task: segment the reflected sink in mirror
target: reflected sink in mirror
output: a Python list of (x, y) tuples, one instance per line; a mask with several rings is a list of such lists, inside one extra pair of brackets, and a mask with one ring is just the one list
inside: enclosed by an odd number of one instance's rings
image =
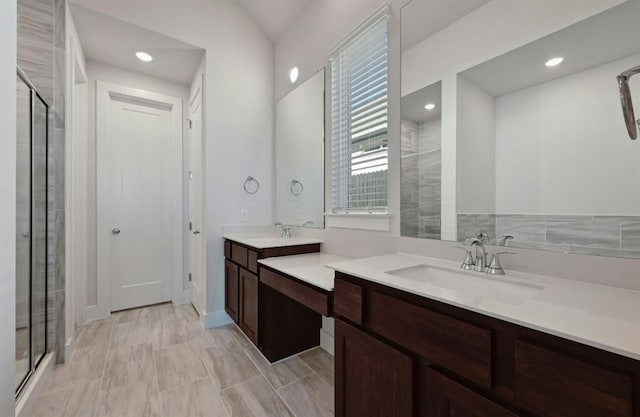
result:
[(509, 278), (498, 278), (478, 273), (459, 271), (454, 271), (442, 268), (438, 268), (422, 264), (409, 267), (385, 272), (388, 274), (399, 277), (429, 284), (440, 288), (454, 291), (459, 293), (510, 304), (522, 304), (544, 290), (544, 286), (510, 280)]

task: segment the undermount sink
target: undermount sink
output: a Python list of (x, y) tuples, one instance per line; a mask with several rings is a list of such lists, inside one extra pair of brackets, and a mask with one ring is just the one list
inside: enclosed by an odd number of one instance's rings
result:
[(510, 304), (521, 304), (538, 294), (544, 287), (538, 285), (514, 281), (507, 278), (499, 278), (475, 272), (457, 271), (422, 264), (390, 271), (385, 273), (395, 276), (415, 281), (427, 283), (433, 286), (463, 294), (497, 301)]

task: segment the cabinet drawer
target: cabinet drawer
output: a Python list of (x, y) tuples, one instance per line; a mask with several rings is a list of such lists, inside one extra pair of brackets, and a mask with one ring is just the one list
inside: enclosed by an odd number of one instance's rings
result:
[(264, 284), (321, 314), (327, 316), (329, 315), (329, 295), (319, 290), (314, 289), (299, 283), (294, 280), (273, 272), (263, 267), (260, 273), (260, 281)]
[(257, 252), (252, 250), (248, 250), (247, 261), (247, 268), (252, 272), (256, 274), (258, 273), (258, 254)]
[(236, 263), (246, 268), (248, 260), (248, 249), (242, 246), (232, 243), (231, 246), (231, 250), (232, 260)]
[(231, 259), (231, 242), (227, 240), (225, 240), (224, 243), (224, 257), (227, 259)]
[(521, 406), (541, 417), (629, 417), (633, 416), (633, 382), (630, 376), (616, 371), (606, 369), (557, 352), (534, 345), (518, 339), (515, 343), (515, 387), (516, 399)]
[(363, 321), (363, 288), (359, 286), (336, 278), (334, 286), (334, 314), (342, 317), (361, 325)]
[(413, 352), (487, 389), (492, 389), (492, 335), (490, 330), (435, 312), (378, 292), (371, 292), (370, 325), (372, 330)]

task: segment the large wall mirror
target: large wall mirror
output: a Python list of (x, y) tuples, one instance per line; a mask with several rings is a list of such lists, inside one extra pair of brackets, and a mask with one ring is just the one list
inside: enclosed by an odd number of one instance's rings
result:
[(276, 221), (287, 225), (320, 228), (324, 228), (324, 99), (325, 73), (324, 68), (295, 89), (276, 104), (276, 135), (275, 144), (276, 154), (275, 158), (276, 176)]
[[(442, 77), (448, 85), (432, 82), (402, 97), (402, 235), (460, 241), (484, 232), (493, 244), (503, 236), (513, 236), (508, 246), (593, 255), (640, 258), (640, 141), (631, 140), (623, 116), (617, 75), (640, 65), (640, 0), (628, 1), (466, 70), (453, 72)], [(418, 29), (404, 26), (416, 24), (417, 4), (431, 3), (426, 0), (413, 0), (402, 10), (403, 54), (420, 43), (413, 36)], [(455, 141), (455, 152), (443, 155), (426, 138), (434, 138), (441, 118), (454, 128), (444, 135), (438, 132), (441, 148), (449, 141)], [(630, 95), (640, 104), (640, 76), (629, 79)], [(455, 182), (443, 181), (438, 167), (445, 166), (455, 173)], [(439, 100), (449, 103), (439, 114)], [(428, 34), (422, 41), (438, 42)], [(412, 43), (405, 48), (404, 36)], [(428, 119), (428, 112), (439, 116)]]

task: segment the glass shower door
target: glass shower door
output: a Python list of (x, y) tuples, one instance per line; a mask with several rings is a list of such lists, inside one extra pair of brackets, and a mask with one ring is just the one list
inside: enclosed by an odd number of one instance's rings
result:
[(15, 389), (19, 388), (29, 374), (31, 368), (30, 347), (30, 279), (31, 271), (31, 232), (30, 228), (31, 222), (31, 90), (19, 76), (17, 82), (17, 172), (16, 219), (16, 347), (16, 366)]
[(28, 379), (46, 353), (47, 335), (47, 251), (48, 213), (52, 213), (48, 206), (48, 107), (26, 79), (19, 75), (17, 79), (17, 135), (16, 139), (17, 151), (16, 172), (17, 176), (16, 189), (16, 302), (15, 392), (20, 393)]
[(32, 92), (32, 206), (32, 253), (31, 294), (32, 359), (35, 367), (46, 352), (47, 294), (47, 179), (47, 131), (48, 127), (47, 106), (36, 93)]

